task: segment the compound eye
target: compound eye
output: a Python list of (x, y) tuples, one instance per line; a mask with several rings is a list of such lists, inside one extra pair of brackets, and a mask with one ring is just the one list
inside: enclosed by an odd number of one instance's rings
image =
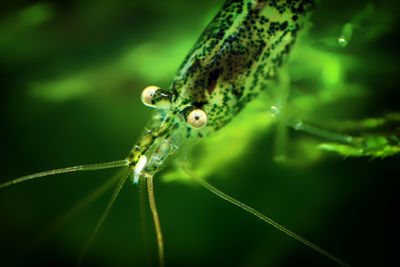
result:
[(190, 127), (198, 129), (203, 127), (207, 124), (208, 118), (207, 113), (201, 109), (193, 109), (187, 116), (187, 122)]
[(148, 86), (143, 90), (141, 95), (141, 99), (144, 105), (151, 107), (155, 107), (154, 103), (153, 102), (154, 97), (157, 91), (161, 89), (160, 88), (156, 86)]
[(161, 90), (159, 87), (155, 86), (147, 86), (142, 92), (141, 99), (144, 105), (155, 108), (160, 109), (168, 109), (171, 105), (172, 98), (170, 93), (166, 91)]

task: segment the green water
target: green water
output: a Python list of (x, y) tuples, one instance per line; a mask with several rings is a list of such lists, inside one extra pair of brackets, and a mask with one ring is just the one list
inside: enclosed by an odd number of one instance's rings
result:
[[(141, 89), (151, 84), (168, 87), (180, 63), (201, 32), (225, 1), (119, 1), (54, 1), (42, 2), (22, 1), (9, 3), (0, 10), (0, 47), (2, 138), (2, 167), (1, 182), (26, 174), (83, 163), (102, 162), (124, 158), (138, 137), (150, 115), (150, 110), (139, 102)], [(258, 133), (243, 151), (239, 159), (209, 174), (208, 181), (346, 261), (359, 266), (386, 265), (397, 257), (397, 221), (398, 156), (372, 160), (368, 157), (346, 158), (335, 152), (321, 152), (317, 145), (326, 140), (307, 134), (289, 130), (286, 165), (275, 162), (275, 126), (269, 126), (264, 133)], [(296, 48), (283, 74), (292, 79), (288, 108), (303, 119), (338, 130), (349, 129), (358, 121), (400, 111), (398, 101), (399, 48), (396, 39), (399, 31), (398, 6), (390, 1), (321, 1), (313, 12), (309, 31)], [(166, 261), (169, 266), (191, 265), (262, 266), (334, 266), (328, 259), (211, 194), (199, 186), (178, 181), (165, 182), (156, 178), (156, 196), (164, 234)], [(115, 170), (57, 176), (18, 185), (0, 191), (0, 265), (74, 265), (111, 194), (111, 190), (60, 229), (45, 239), (41, 233), (55, 219), (110, 178)], [(146, 259), (140, 223), (138, 189), (127, 183), (85, 257), (83, 265), (107, 266), (146, 265)], [(152, 263), (156, 262), (156, 244), (151, 218), (147, 217), (147, 235)], [(398, 131), (398, 124), (384, 130), (390, 133)]]

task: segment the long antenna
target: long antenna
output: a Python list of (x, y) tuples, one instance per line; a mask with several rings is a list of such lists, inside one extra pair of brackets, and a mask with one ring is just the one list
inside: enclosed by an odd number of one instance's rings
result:
[(118, 196), (118, 195), (130, 174), (131, 174), (131, 170), (128, 170), (126, 174), (123, 174), (122, 178), (120, 180), (115, 188), (110, 200), (109, 201), (106, 208), (103, 213), (98, 222), (96, 226), (85, 245), (85, 246), (78, 260), (77, 265), (79, 267), (82, 261), (82, 260), (86, 253), (88, 249), (102, 225), (109, 212), (115, 201)]
[(149, 242), (147, 232), (146, 211), (147, 211), (146, 186), (146, 178), (142, 175), (139, 179), (138, 183), (139, 191), (139, 198), (140, 208), (141, 230), (144, 248), (147, 262), (148, 267), (149, 266), (153, 266), (152, 261), (150, 254), (149, 247)]
[(87, 196), (82, 199), (52, 222), (44, 229), (38, 234), (36, 239), (30, 244), (32, 247), (36, 247), (39, 243), (46, 239), (57, 231), (58, 231), (70, 221), (79, 214), (98, 198), (106, 192), (109, 188), (120, 180), (123, 170), (116, 172), (111, 179), (107, 180), (104, 184), (97, 188)]
[(347, 263), (343, 261), (327, 251), (321, 248), (315, 244), (309, 241), (297, 234), (284, 227), (273, 220), (254, 209), (243, 203), (224, 193), (207, 182), (198, 176), (191, 168), (188, 163), (180, 161), (180, 165), (184, 171), (188, 174), (204, 187), (216, 195), (229, 202), (256, 216), (257, 217), (266, 222), (275, 228), (283, 232), (293, 238), (301, 242), (307, 246), (322, 254), (326, 256), (337, 263), (343, 266), (352, 266)]
[(154, 176), (150, 175), (146, 177), (147, 181), (148, 193), (150, 207), (153, 217), (156, 232), (158, 249), (159, 259), (159, 263), (160, 267), (164, 267), (164, 245), (159, 216), (157, 210), (154, 194), (153, 181), (153, 177)]
[(121, 167), (125, 166), (129, 166), (130, 162), (126, 160), (121, 160), (103, 163), (93, 164), (81, 165), (64, 168), (47, 171), (37, 173), (20, 177), (4, 183), (0, 184), (0, 188), (8, 187), (12, 185), (30, 180), (36, 179), (42, 177), (58, 174), (68, 173), (72, 172), (81, 171), (89, 171)]

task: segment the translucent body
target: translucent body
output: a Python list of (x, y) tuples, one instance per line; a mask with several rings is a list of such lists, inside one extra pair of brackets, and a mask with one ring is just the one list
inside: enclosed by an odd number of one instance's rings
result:
[[(266, 140), (257, 142), (252, 151), (245, 151), (235, 165), (226, 170), (230, 175), (229, 179), (221, 180), (220, 186), (227, 186), (226, 191), (233, 192), (242, 199), (254, 203), (258, 207), (263, 207), (272, 216), (278, 218), (280, 222), (291, 225), (291, 220), (304, 222), (298, 233), (303, 233), (313, 240), (323, 239), (317, 242), (327, 248), (331, 248), (335, 251), (344, 249), (339, 255), (353, 254), (352, 249), (359, 244), (360, 239), (352, 242), (352, 235), (343, 234), (341, 239), (337, 233), (346, 230), (336, 225), (346, 207), (337, 207), (326, 221), (330, 222), (329, 229), (337, 229), (332, 231), (324, 231), (322, 235), (314, 224), (320, 216), (326, 215), (325, 207), (331, 207), (331, 201), (336, 193), (339, 202), (352, 203), (342, 196), (350, 191), (348, 184), (354, 182), (360, 188), (349, 195), (355, 195), (359, 194), (371, 186), (370, 180), (372, 175), (368, 176), (368, 170), (375, 170), (376, 174), (379, 168), (376, 161), (369, 165), (365, 161), (349, 160), (344, 162), (340, 159), (335, 159), (332, 164), (326, 163), (320, 168), (326, 173), (321, 173), (310, 171), (304, 173), (300, 170), (291, 171), (269, 163), (272, 154), (268, 148), (272, 145), (266, 130), (266, 135), (261, 138)], [(169, 253), (167, 250), (171, 262), (178, 261), (192, 262), (184, 256), (191, 257), (189, 247), (194, 247), (190, 240), (195, 240), (200, 243), (197, 248), (192, 250), (192, 254), (197, 254), (203, 250), (211, 251), (212, 244), (226, 244), (213, 248), (214, 253), (205, 257), (204, 262), (212, 262), (216, 259), (228, 259), (230, 255), (235, 254), (239, 257), (255, 258), (273, 262), (277, 258), (287, 258), (288, 253), (293, 250), (295, 242), (287, 241), (288, 245), (284, 244), (285, 237), (270, 232), (266, 233), (264, 228), (258, 228), (255, 233), (247, 235), (242, 234), (248, 230), (257, 224), (251, 220), (246, 220), (246, 216), (239, 211), (223, 216), (221, 212), (232, 212), (221, 203), (221, 210), (214, 206), (219, 202), (211, 198), (205, 193), (197, 194), (196, 190), (184, 186), (168, 184), (160, 185), (160, 196), (163, 204), (161, 217), (166, 218), (162, 221), (167, 224), (165, 232), (172, 231), (169, 238)], [(20, 139), (21, 144), (26, 145), (9, 151), (16, 151), (18, 155), (26, 155), (27, 159), (22, 165), (20, 159), (14, 158), (19, 166), (15, 172), (5, 175), (9, 178), (39, 170), (84, 162), (104, 161), (117, 158), (126, 152), (126, 144), (132, 142), (132, 137), (139, 135), (133, 130), (124, 130), (134, 125), (140, 129), (144, 123), (140, 112), (128, 112), (129, 108), (120, 112), (115, 116), (103, 116), (93, 112), (91, 117), (86, 117), (85, 112), (94, 111), (89, 108), (77, 108), (76, 113), (81, 114), (80, 123), (76, 123), (75, 116), (71, 116), (70, 123), (64, 119), (63, 115), (52, 110), (56, 115), (50, 119), (44, 116), (50, 122), (41, 124), (34, 120), (31, 124), (39, 124), (37, 130), (47, 141), (39, 142), (43, 139), (31, 139), (32, 132)], [(94, 244), (92, 251), (111, 251), (108, 257), (115, 257), (115, 262), (124, 260), (116, 255), (129, 255), (129, 262), (135, 260), (141, 256), (129, 246), (135, 241), (141, 247), (141, 242), (136, 239), (138, 235), (131, 234), (130, 238), (118, 233), (122, 229), (129, 229), (126, 231), (134, 231), (140, 228), (132, 223), (138, 220), (136, 216), (131, 215), (136, 196), (131, 199), (124, 199), (118, 202), (116, 207), (121, 207), (121, 214), (117, 208), (112, 216), (121, 215), (112, 226), (113, 216), (109, 219), (110, 227), (104, 229), (98, 238), (99, 245)], [(36, 188), (31, 182), (28, 186), (31, 192), (14, 197), (26, 205), (38, 198), (40, 190), (44, 190), (43, 196), (53, 191), (59, 193), (53, 196), (52, 202), (60, 201), (60, 197), (68, 200), (68, 196), (76, 198), (75, 193), (80, 190), (80, 185), (71, 175), (71, 182), (66, 186), (56, 189), (56, 183), (61, 182), (66, 178), (58, 178), (47, 187), (48, 181), (39, 183)], [(101, 238), (108, 235), (113, 230), (113, 244), (126, 241), (127, 246), (122, 246), (118, 251), (110, 246), (110, 242), (102, 242)], [(351, 221), (357, 222), (356, 214), (360, 214), (359, 205), (347, 208), (347, 218)], [(301, 258), (308, 263), (303, 257), (314, 259), (318, 257), (304, 249), (300, 248), (302, 250), (290, 256), (294, 261), (299, 258), (299, 254), (306, 255)], [(352, 173), (349, 168), (357, 164), (363, 166), (364, 179), (354, 177), (356, 173)], [(54, 124), (56, 129), (65, 127), (74, 130), (67, 135), (63, 129), (58, 135), (49, 131), (46, 124)], [(76, 242), (74, 248), (79, 254), (80, 246), (85, 241), (87, 233), (92, 230), (90, 224), (83, 235), (80, 231), (81, 242)], [(230, 227), (218, 226), (219, 221), (223, 221), (226, 218), (234, 218), (233, 222), (229, 221)], [(209, 231), (209, 237), (199, 231), (207, 224)], [(46, 211), (52, 209), (44, 203), (36, 205)], [(35, 156), (43, 153), (53, 155), (42, 161), (40, 156)], [(103, 257), (100, 253), (87, 259), (95, 261)], [(117, 122), (117, 117), (129, 117), (125, 123)], [(350, 222), (350, 229), (354, 230), (362, 222), (358, 224)], [(374, 210), (370, 213), (376, 214), (377, 210), (374, 205), (364, 206)], [(137, 91), (128, 101), (137, 98), (141, 92)], [(285, 256), (279, 256), (284, 252), (279, 252), (279, 247), (285, 247)], [(84, 128), (87, 122), (93, 120), (92, 127)], [(94, 181), (88, 176), (81, 179), (88, 179), (88, 183), (93, 185)], [(5, 197), (7, 203), (14, 202), (12, 197)], [(222, 170), (218, 170), (217, 177), (224, 177)], [(26, 151), (30, 147), (35, 153), (30, 155)], [(18, 193), (21, 187), (15, 187), (12, 192)], [(102, 124), (92, 119), (101, 117)], [(172, 203), (176, 210), (165, 207)], [(252, 195), (242, 197), (246, 190)], [(148, 114), (148, 110), (138, 108), (138, 110)], [(66, 207), (72, 203), (60, 204), (56, 205)], [(208, 217), (222, 218), (218, 220), (213, 219), (209, 222)], [(373, 225), (369, 224), (368, 230), (373, 232)], [(204, 162), (210, 162), (211, 158), (203, 158)], [(245, 229), (239, 228), (245, 225), (253, 226)], [(107, 249), (102, 249), (100, 244), (106, 244)], [(70, 257), (74, 260), (76, 254), (71, 253)], [(108, 109), (113, 115), (113, 105)], [(185, 201), (188, 206), (178, 205)], [(176, 244), (173, 240), (171, 236), (177, 237)], [(161, 192), (162, 188), (167, 188), (166, 193)], [(37, 225), (32, 224), (33, 229), (38, 229)], [(346, 251), (346, 240), (350, 240)], [(94, 103), (101, 105), (101, 101), (96, 102), (96, 97)], [(269, 252), (265, 256), (265, 246)], [(31, 146), (37, 143), (41, 145), (36, 147)], [(101, 174), (95, 173), (93, 179)], [(313, 196), (314, 201), (306, 199)], [(186, 218), (182, 218), (180, 214), (185, 214)], [(382, 161), (379, 166), (386, 166)], [(384, 218), (384, 211), (379, 214)], [(230, 242), (222, 243), (228, 238)], [(313, 190), (305, 191), (312, 186)], [(241, 225), (238, 227), (233, 227), (234, 224)], [(13, 157), (10, 152), (10, 162)], [(242, 177), (236, 177), (235, 172)], [(356, 204), (362, 204), (361, 199)], [(303, 231), (302, 227), (310, 229)], [(53, 144), (53, 148), (49, 148), (50, 144)], [(61, 156), (66, 158), (57, 160)], [(173, 190), (176, 186), (180, 190)], [(24, 212), (17, 207), (17, 211)], [(85, 152), (86, 149), (94, 152)], [(145, 85), (137, 87), (142, 89)], [(299, 191), (295, 190), (297, 184)], [(129, 216), (134, 217), (128, 221)], [(324, 206), (324, 201), (329, 204)], [(214, 227), (218, 234), (213, 231)], [(118, 104), (122, 106), (127, 103)], [(76, 140), (71, 137), (75, 135)], [(92, 224), (96, 223), (94, 218)], [(24, 128), (24, 133), (28, 130)], [(239, 183), (240, 179), (244, 183)], [(124, 202), (129, 204), (124, 206)], [(219, 236), (222, 232), (224, 236)], [(208, 237), (208, 241), (203, 241)], [(222, 253), (223, 248), (226, 253)], [(197, 217), (199, 213), (201, 217)]]

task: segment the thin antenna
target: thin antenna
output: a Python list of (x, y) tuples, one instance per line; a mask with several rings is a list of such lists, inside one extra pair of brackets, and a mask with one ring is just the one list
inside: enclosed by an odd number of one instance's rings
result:
[(131, 174), (131, 170), (127, 170), (129, 171), (127, 173), (123, 175), (115, 189), (110, 200), (107, 205), (107, 206), (99, 220), (95, 228), (91, 234), (78, 260), (77, 265), (78, 266), (80, 266), (80, 264), (88, 249), (102, 225), (109, 212), (115, 201), (119, 193), (127, 179), (130, 175)]
[(19, 183), (38, 178), (51, 175), (67, 173), (79, 171), (89, 171), (121, 167), (125, 166), (129, 166), (130, 162), (129, 161), (125, 159), (126, 160), (121, 160), (103, 163), (93, 164), (81, 165), (64, 168), (47, 171), (37, 173), (20, 177), (4, 183), (0, 184), (0, 188), (2, 188), (10, 186)]
[(143, 243), (146, 256), (147, 264), (149, 266), (153, 266), (152, 261), (150, 254), (149, 247), (149, 242), (147, 232), (146, 211), (147, 213), (146, 184), (146, 180), (144, 176), (140, 176), (138, 183), (139, 191), (140, 211), (141, 223), (141, 230)]
[(154, 176), (150, 175), (146, 177), (147, 179), (148, 194), (150, 207), (153, 217), (156, 232), (158, 249), (160, 267), (164, 267), (164, 246), (163, 239), (160, 222), (159, 217), (157, 210), (154, 194), (153, 181), (153, 177)]
[(59, 230), (64, 226), (71, 220), (79, 214), (85, 209), (93, 202), (102, 195), (112, 186), (119, 181), (122, 174), (122, 170), (114, 174), (111, 179), (107, 180), (104, 184), (97, 188), (87, 196), (82, 199), (52, 222), (43, 230), (38, 234), (36, 239), (30, 243), (31, 247), (37, 247), (37, 243), (38, 244), (49, 237), (55, 232)]
[(275, 228), (283, 232), (293, 238), (301, 242), (307, 246), (322, 254), (326, 256), (337, 263), (343, 266), (352, 266), (338, 258), (327, 251), (321, 248), (315, 244), (309, 241), (297, 234), (289, 230), (268, 217), (262, 214), (256, 210), (239, 201), (228, 195), (224, 193), (207, 182), (198, 176), (190, 167), (188, 163), (180, 161), (179, 163), (183, 170), (193, 178), (204, 187), (216, 195), (229, 202), (256, 216), (257, 217), (266, 222)]

